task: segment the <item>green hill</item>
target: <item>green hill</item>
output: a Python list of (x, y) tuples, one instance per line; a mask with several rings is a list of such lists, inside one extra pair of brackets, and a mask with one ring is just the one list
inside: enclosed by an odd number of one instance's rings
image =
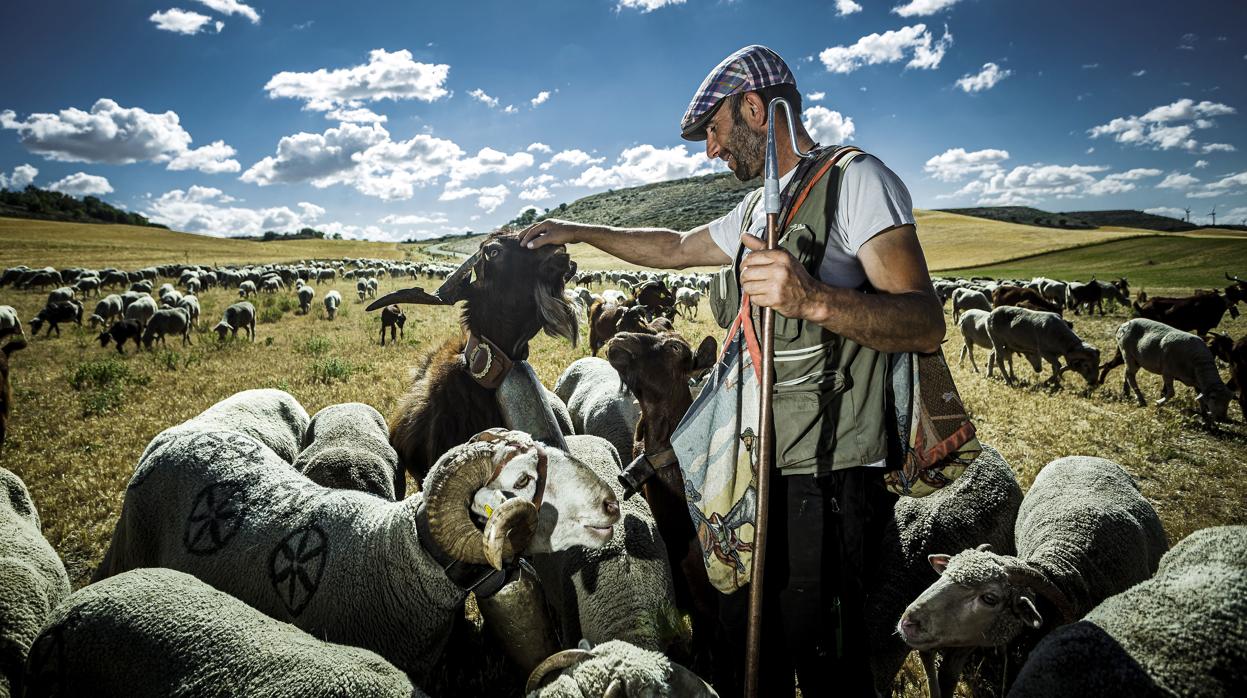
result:
[[(1084, 230), (1109, 227), (1128, 228), (1166, 232), (1184, 232), (1202, 227), (1169, 217), (1132, 210), (1115, 210), (1060, 212), (1055, 213), (1029, 207), (1013, 206), (996, 207), (986, 207), (939, 209), (947, 212), (999, 221), (1070, 230)], [(1239, 226), (1220, 226), (1234, 228)]]
[(552, 209), (540, 218), (553, 217), (597, 224), (636, 227), (662, 227), (677, 230), (688, 230), (710, 221), (728, 212), (750, 191), (761, 185), (761, 179), (741, 183), (729, 172), (645, 185), (591, 195)]

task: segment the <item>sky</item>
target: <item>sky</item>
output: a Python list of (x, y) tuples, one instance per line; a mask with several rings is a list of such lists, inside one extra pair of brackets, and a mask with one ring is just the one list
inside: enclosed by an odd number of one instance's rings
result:
[(1247, 213), (1247, 6), (1242, 0), (1049, 0), (539, 0), (420, 2), (281, 0), (6, 0), (0, 7), (0, 43), (7, 61), (0, 98), (0, 188), (39, 186), (79, 196), (91, 194), (179, 230), (214, 235), (250, 235), (310, 227), (351, 238), (398, 240), (495, 229), (531, 206), (544, 210), (595, 192), (727, 170), (705, 157), (704, 144), (681, 141), (678, 123), (697, 87), (718, 61), (744, 45), (764, 44), (786, 58), (804, 97), (802, 120), (820, 143), (851, 143), (879, 157), (907, 183), (918, 209), (1023, 204), (1054, 211), (1138, 209), (1205, 223), (1243, 223)]

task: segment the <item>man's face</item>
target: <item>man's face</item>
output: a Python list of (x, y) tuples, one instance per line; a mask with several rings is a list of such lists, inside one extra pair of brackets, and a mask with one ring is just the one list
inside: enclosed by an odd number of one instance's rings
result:
[(726, 98), (730, 100), (718, 110), (707, 126), (707, 157), (722, 159), (741, 182), (761, 176), (765, 159), (765, 134), (751, 129), (740, 112), (745, 106), (745, 100), (741, 99), (733, 106), (731, 98)]

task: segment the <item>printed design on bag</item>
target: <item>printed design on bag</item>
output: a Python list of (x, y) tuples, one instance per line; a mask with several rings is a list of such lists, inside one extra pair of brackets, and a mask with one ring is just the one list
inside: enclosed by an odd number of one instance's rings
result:
[(323, 530), (313, 523), (291, 533), (278, 544), (271, 554), (269, 567), (270, 579), (278, 595), (292, 616), (298, 616), (306, 607), (318, 589), (327, 563), (328, 542)]
[(246, 506), (242, 496), (243, 484), (237, 481), (223, 481), (205, 487), (197, 496), (189, 514), (184, 534), (184, 546), (187, 552), (198, 555), (208, 555), (218, 552), (226, 546), (238, 531)]

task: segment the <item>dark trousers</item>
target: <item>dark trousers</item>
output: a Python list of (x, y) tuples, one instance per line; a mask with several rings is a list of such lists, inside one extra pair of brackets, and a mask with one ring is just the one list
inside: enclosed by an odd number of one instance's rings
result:
[[(858, 467), (821, 476), (772, 476), (771, 485), (768, 548), (765, 574), (761, 666), (758, 695), (766, 697), (794, 696), (794, 672), (804, 698), (874, 696), (864, 615), (865, 572), (873, 565), (881, 532), (895, 498), (883, 488), (881, 469)], [(748, 588), (721, 599), (718, 641), (715, 656), (715, 689), (724, 698), (743, 695), (748, 608)]]

